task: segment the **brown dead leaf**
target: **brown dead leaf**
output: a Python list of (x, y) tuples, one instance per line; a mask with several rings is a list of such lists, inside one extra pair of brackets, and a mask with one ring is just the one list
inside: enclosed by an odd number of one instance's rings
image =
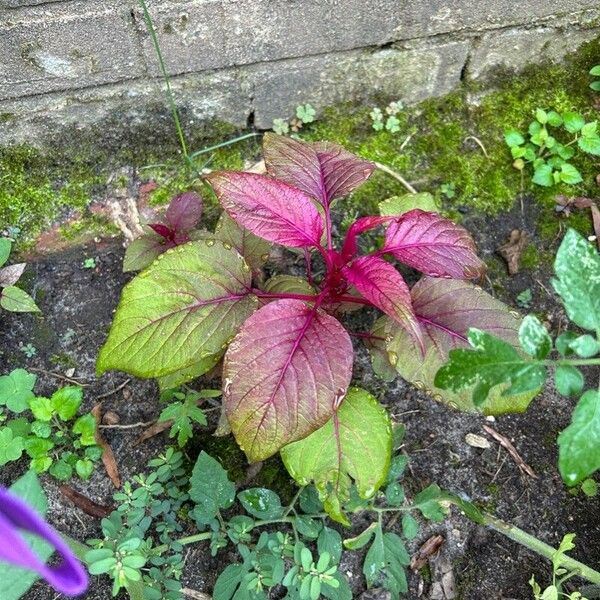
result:
[(412, 556), (410, 565), (411, 569), (417, 571), (427, 564), (428, 560), (439, 551), (445, 540), (442, 535), (435, 535), (426, 540), (416, 553)]
[(96, 426), (95, 439), (97, 444), (103, 449), (102, 460), (106, 471), (113, 484), (116, 488), (120, 488), (121, 484), (118, 468), (112, 449), (101, 433), (100, 426), (102, 422), (102, 403), (98, 403), (93, 408), (91, 412), (96, 421)]
[(140, 434), (138, 438), (133, 442), (133, 447), (137, 446), (147, 440), (161, 433), (170, 428), (173, 424), (173, 420), (167, 420), (169, 421), (156, 422), (153, 424)]
[(99, 504), (69, 486), (65, 484), (58, 487), (61, 494), (67, 498), (77, 507), (87, 514), (94, 517), (101, 518), (105, 518), (109, 516), (114, 509), (111, 507)]
[(600, 250), (600, 209), (594, 204), (590, 207), (591, 209), (592, 217), (593, 221), (593, 225), (596, 238), (596, 242), (599, 250)]
[(497, 251), (507, 263), (508, 271), (510, 275), (514, 275), (519, 272), (519, 265), (522, 254), (528, 242), (528, 237), (526, 232), (515, 228), (510, 235), (509, 241), (498, 248)]

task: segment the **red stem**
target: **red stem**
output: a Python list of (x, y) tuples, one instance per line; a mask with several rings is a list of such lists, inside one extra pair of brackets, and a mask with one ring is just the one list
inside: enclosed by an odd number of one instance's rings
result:
[(254, 295), (260, 298), (273, 299), (295, 299), (315, 302), (320, 296), (314, 295), (309, 295), (289, 293), (267, 293), (255, 288), (251, 290)]

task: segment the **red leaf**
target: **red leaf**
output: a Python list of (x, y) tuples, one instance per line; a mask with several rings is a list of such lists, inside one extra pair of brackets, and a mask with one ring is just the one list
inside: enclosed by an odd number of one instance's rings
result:
[(239, 172), (219, 172), (209, 175), (207, 179), (213, 187), (222, 206), (233, 219), (253, 233), (271, 242), (291, 247), (319, 246), (323, 230), (323, 221), (316, 207), (305, 193), (287, 184), (263, 175)]
[(166, 219), (172, 229), (176, 232), (186, 232), (194, 228), (200, 220), (202, 213), (202, 201), (200, 196), (194, 192), (187, 192), (178, 195), (172, 199), (166, 212)]
[(357, 244), (356, 239), (360, 234), (396, 219), (398, 217), (386, 216), (368, 216), (366, 217), (362, 217), (353, 222), (348, 231), (345, 238), (342, 253), (343, 256), (348, 260), (357, 254)]
[(392, 223), (387, 229), (383, 251), (389, 253), (402, 262), (432, 277), (438, 277), (462, 279), (479, 278), (485, 271), (485, 264), (476, 256), (474, 243), (469, 233), (463, 228), (442, 217), (438, 214), (415, 209), (406, 213)]
[(225, 409), (234, 435), (251, 462), (268, 458), (288, 443), (303, 438), (326, 423), (345, 395), (351, 378), (353, 350), (349, 335), (335, 318), (298, 300), (286, 299), (269, 303), (247, 319), (226, 353), (223, 371)]
[(263, 151), (267, 172), (272, 176), (294, 186), (316, 199), (324, 206), (329, 205), (333, 200), (347, 195), (365, 181), (375, 169), (375, 165), (350, 153), (340, 146), (329, 142), (310, 143), (270, 133), (266, 133), (263, 139)]
[(344, 268), (343, 272), (347, 280), (371, 303), (390, 316), (408, 331), (419, 345), (424, 348), (422, 333), (412, 307), (410, 291), (399, 272), (388, 262), (378, 256), (364, 256), (354, 261)]
[(156, 233), (162, 237), (167, 240), (171, 240), (174, 232), (167, 226), (163, 224), (157, 223), (147, 225)]

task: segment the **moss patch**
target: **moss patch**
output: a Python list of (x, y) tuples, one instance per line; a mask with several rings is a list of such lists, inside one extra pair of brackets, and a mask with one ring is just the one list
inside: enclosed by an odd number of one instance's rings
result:
[[(494, 76), (495, 92), (484, 94), (480, 85), (468, 84), (442, 98), (428, 100), (398, 112), (399, 132), (373, 131), (369, 114), (371, 107), (343, 105), (331, 108), (300, 134), (304, 139), (336, 141), (361, 156), (393, 167), (420, 190), (432, 191), (442, 202), (447, 215), (460, 220), (461, 212), (472, 211), (493, 215), (509, 210), (521, 192), (532, 194), (539, 203), (539, 236), (546, 241), (557, 237), (560, 222), (553, 211), (556, 194), (597, 196), (595, 177), (600, 170), (600, 158), (579, 153), (573, 161), (585, 179), (580, 185), (543, 188), (531, 184), (531, 171), (522, 175), (512, 167), (511, 155), (502, 137), (506, 128), (526, 129), (537, 108), (578, 111), (590, 120), (596, 115), (592, 104), (598, 95), (589, 89), (589, 67), (597, 62), (600, 41), (587, 43), (561, 65), (532, 66), (520, 75), (498, 71)], [(0, 222), (6, 227), (19, 227), (31, 240), (51, 223), (81, 213), (84, 223), (102, 230), (85, 210), (93, 196), (101, 192), (111, 172), (124, 165), (134, 166), (142, 180), (154, 178), (160, 187), (150, 195), (151, 204), (164, 204), (175, 194), (191, 188), (200, 190), (207, 200), (207, 224), (215, 219), (217, 210), (213, 195), (184, 168), (169, 112), (159, 103), (149, 109), (145, 122), (120, 115), (86, 131), (67, 130), (44, 152), (23, 145), (0, 150)], [(346, 218), (377, 212), (378, 201), (405, 191), (397, 180), (378, 172), (343, 204)], [(197, 157), (198, 165), (216, 169), (240, 169), (255, 161), (260, 153), (259, 138), (253, 138)], [(234, 127), (218, 123), (188, 126), (186, 133), (190, 152), (240, 135)], [(591, 228), (587, 214), (573, 214), (568, 224), (589, 235)], [(456, 194), (450, 200), (441, 193), (440, 185), (454, 183)], [(182, 112), (182, 123), (193, 123), (193, 116)]]

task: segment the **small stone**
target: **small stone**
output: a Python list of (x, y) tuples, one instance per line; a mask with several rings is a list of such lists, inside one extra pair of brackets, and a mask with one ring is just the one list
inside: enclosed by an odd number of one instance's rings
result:
[(102, 420), (103, 424), (108, 425), (115, 425), (120, 423), (120, 418), (118, 414), (116, 412), (112, 411), (107, 411), (103, 416)]
[(68, 377), (73, 377), (73, 376), (75, 372), (75, 368), (70, 368), (66, 370), (65, 375)]
[(465, 442), (470, 446), (483, 449), (486, 449), (491, 447), (490, 441), (484, 437), (473, 433), (468, 433), (465, 437)]

